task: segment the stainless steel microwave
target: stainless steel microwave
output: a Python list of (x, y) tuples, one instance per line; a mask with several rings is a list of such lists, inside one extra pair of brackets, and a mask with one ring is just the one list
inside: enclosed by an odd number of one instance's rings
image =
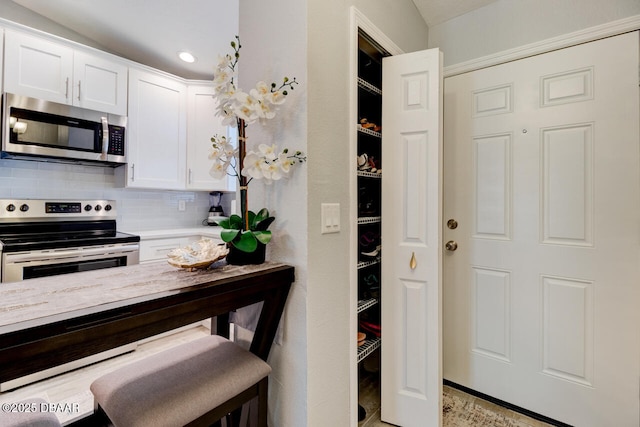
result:
[(126, 163), (126, 117), (41, 100), (12, 94), (4, 93), (2, 101), (2, 157), (9, 158), (49, 159), (60, 161), (95, 164), (100, 163), (111, 166), (117, 166)]

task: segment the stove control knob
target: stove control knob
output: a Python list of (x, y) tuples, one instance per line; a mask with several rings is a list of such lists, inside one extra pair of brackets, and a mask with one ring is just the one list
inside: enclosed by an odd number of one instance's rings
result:
[(88, 204), (84, 206), (84, 210), (87, 212), (91, 211), (92, 210), (92, 206), (89, 204)]
[(103, 208), (99, 205), (96, 205), (94, 209), (97, 211), (99, 211)]
[(8, 212), (12, 212), (15, 211), (16, 208), (14, 204), (11, 204), (7, 205), (6, 209)]
[(105, 205), (104, 209), (106, 210), (104, 211), (109, 211), (113, 208), (112, 207), (110, 204), (106, 204), (108, 205)]
[(20, 211), (25, 212), (27, 212), (29, 210), (29, 206), (26, 204), (22, 204), (20, 207)]

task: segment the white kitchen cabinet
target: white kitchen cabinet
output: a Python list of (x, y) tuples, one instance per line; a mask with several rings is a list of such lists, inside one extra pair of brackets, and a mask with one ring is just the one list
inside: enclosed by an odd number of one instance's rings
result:
[(129, 104), (127, 148), (128, 164), (126, 168), (122, 168), (126, 186), (134, 188), (177, 189), (185, 189), (186, 167), (186, 141), (187, 87), (183, 81), (164, 74), (133, 68), (129, 72)]
[(233, 138), (234, 130), (222, 124), (221, 118), (215, 115), (217, 103), (213, 97), (213, 86), (210, 81), (197, 84), (190, 84), (188, 88), (188, 112), (187, 155), (187, 177), (186, 188), (193, 190), (218, 191), (235, 191), (235, 177), (228, 176), (221, 179), (214, 179), (209, 173), (212, 164), (209, 156), (211, 149), (211, 137), (215, 135), (224, 135)]
[(85, 108), (125, 116), (127, 115), (127, 88), (128, 66), (122, 63), (113, 62), (109, 59), (79, 51), (74, 51), (74, 85), (73, 89), (74, 97), (73, 104)]
[[(0, 27), (0, 46), (4, 48), (4, 35), (5, 31), (4, 28)], [(0, 70), (3, 70), (3, 63), (4, 53), (3, 49), (0, 49)], [(0, 93), (4, 93), (4, 83), (1, 78), (0, 81)]]
[(127, 115), (127, 80), (128, 68), (124, 63), (113, 60), (110, 56), (93, 54), (44, 38), (7, 30), (5, 37), (5, 59), (4, 90), (7, 92), (80, 107), (121, 115)]

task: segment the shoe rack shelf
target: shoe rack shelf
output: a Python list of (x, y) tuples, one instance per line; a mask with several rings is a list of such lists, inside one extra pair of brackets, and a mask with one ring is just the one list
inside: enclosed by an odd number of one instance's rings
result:
[(358, 65), (358, 93), (357, 152), (358, 160), (355, 166), (358, 189), (358, 216), (357, 220), (358, 234), (357, 274), (358, 278), (358, 304), (357, 308), (359, 331), (366, 333), (365, 342), (358, 346), (357, 359), (359, 364), (380, 347), (380, 291), (382, 246), (380, 238), (382, 221), (381, 210), (381, 194), (382, 172), (381, 156), (382, 146), (382, 89), (382, 70), (381, 55), (373, 50), (370, 45), (364, 46), (368, 42), (361, 36)]
[(374, 338), (372, 339), (367, 339), (363, 344), (358, 347), (358, 364), (380, 347), (381, 342), (381, 338)]
[(381, 179), (382, 176), (381, 173), (376, 173), (358, 170), (357, 172), (357, 176), (360, 177), (374, 178)]
[(357, 221), (358, 225), (365, 224), (369, 224), (380, 223), (381, 221), (381, 216), (374, 216), (372, 217), (359, 217)]
[(357, 267), (358, 270), (361, 270), (371, 266), (374, 266), (380, 263), (380, 259), (373, 259), (375, 260), (363, 261), (358, 262)]
[(382, 95), (382, 93), (381, 89), (370, 83), (363, 78), (362, 77), (358, 77), (358, 87), (376, 95)]
[(357, 311), (359, 313), (372, 307), (379, 303), (378, 299), (374, 298), (370, 298), (370, 299), (363, 300), (359, 300), (358, 302), (358, 306)]
[(362, 125), (358, 124), (357, 127), (358, 132), (361, 132), (368, 135), (381, 139), (383, 137), (382, 136), (381, 132), (379, 132), (369, 129), (362, 127)]

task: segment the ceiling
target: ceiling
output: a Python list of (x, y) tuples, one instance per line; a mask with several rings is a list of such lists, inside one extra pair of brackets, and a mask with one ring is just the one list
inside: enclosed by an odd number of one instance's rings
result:
[(499, 0), (412, 0), (428, 26), (433, 26), (487, 5)]
[[(93, 41), (106, 50), (141, 63), (190, 79), (210, 79), (218, 55), (230, 51), (229, 43), (237, 33), (239, 0), (57, 0), (11, 0), (17, 4), (49, 19)], [(498, 0), (412, 0), (428, 25), (432, 26)], [(186, 50), (198, 57), (194, 64), (183, 63), (176, 57), (180, 50)]]
[[(210, 79), (219, 54), (232, 52), (229, 44), (238, 32), (238, 0), (33, 0), (12, 0), (17, 4), (49, 19), (93, 41), (105, 50), (140, 63), (189, 79)], [(183, 50), (191, 52), (197, 59), (196, 63), (188, 64), (178, 59), (177, 53)]]

